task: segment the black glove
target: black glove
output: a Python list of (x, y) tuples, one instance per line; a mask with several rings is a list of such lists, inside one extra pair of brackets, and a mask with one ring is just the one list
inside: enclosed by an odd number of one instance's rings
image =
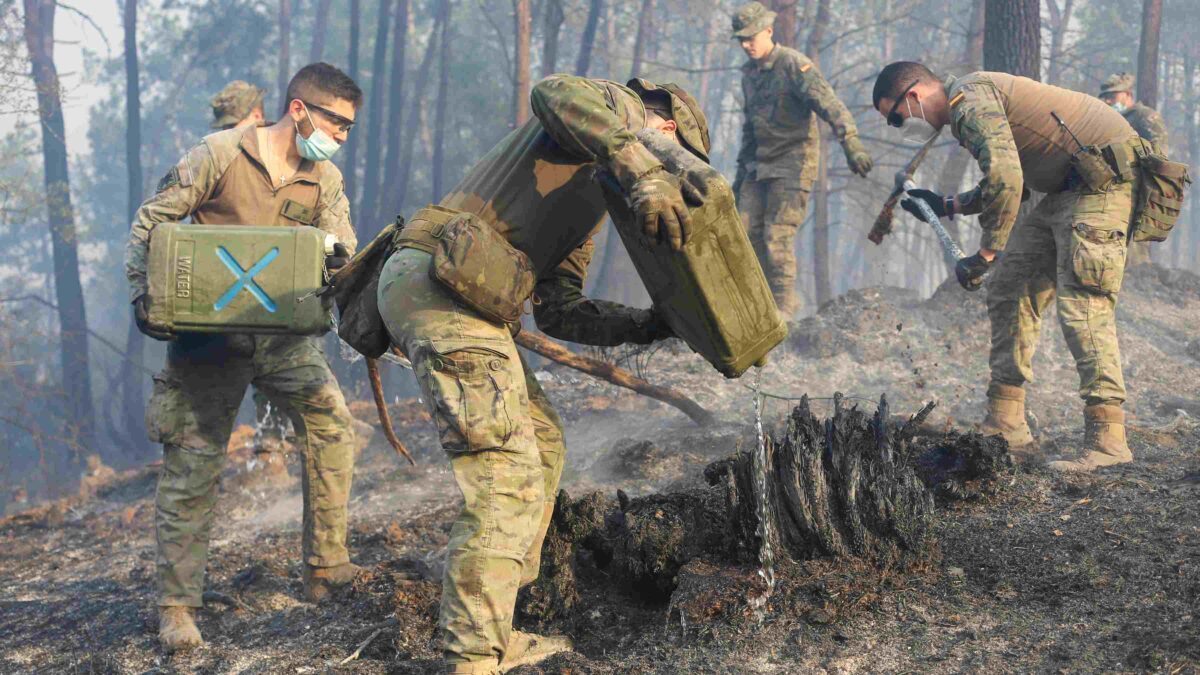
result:
[(133, 304), (135, 324), (141, 333), (156, 340), (163, 341), (172, 341), (176, 339), (176, 336), (168, 332), (158, 330), (150, 326), (148, 320), (148, 311), (146, 306), (148, 302), (148, 296), (144, 294), (136, 299)]
[(325, 265), (326, 269), (332, 271), (337, 270), (345, 266), (351, 257), (347, 247), (340, 242), (333, 245), (333, 254), (325, 257)]
[(968, 291), (976, 291), (982, 286), (984, 277), (994, 262), (989, 261), (977, 253), (958, 260), (955, 267), (955, 273), (958, 281), (963, 288)]
[(906, 191), (906, 197), (900, 201), (902, 208), (919, 219), (924, 219), (914, 200), (918, 199), (928, 204), (932, 210), (939, 218), (943, 218), (947, 216), (946, 205), (946, 201), (944, 197), (932, 191), (926, 189), (917, 188)]
[(667, 321), (665, 315), (662, 314), (657, 307), (652, 307), (650, 311), (651, 317), (647, 330), (652, 341), (657, 341), (677, 337), (673, 330)]

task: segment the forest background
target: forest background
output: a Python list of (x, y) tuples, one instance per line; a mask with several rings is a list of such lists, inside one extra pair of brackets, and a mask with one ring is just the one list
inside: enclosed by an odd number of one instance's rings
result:
[[(265, 87), (267, 117), (277, 116), (287, 79), (303, 64), (323, 59), (352, 74), (367, 94), (355, 131), (338, 156), (361, 243), (393, 219), (437, 200), (479, 158), (527, 116), (530, 83), (549, 73), (570, 72), (623, 82), (632, 76), (679, 83), (696, 95), (710, 119), (713, 164), (732, 179), (741, 132), (740, 48), (730, 37), (731, 0), (87, 0), (0, 0), (0, 251), (0, 496), (0, 508), (71, 492), (90, 454), (117, 468), (152, 462), (158, 450), (145, 439), (143, 412), (153, 373), (161, 367), (163, 346), (142, 337), (132, 325), (121, 261), (132, 212), (176, 160), (209, 131), (211, 96), (234, 78)], [(896, 234), (877, 247), (865, 237), (891, 187), (892, 175), (913, 154), (870, 108), (870, 88), (881, 65), (898, 59), (921, 60), (940, 73), (1000, 68), (1092, 94), (1112, 71), (1139, 73), (1139, 99), (1161, 110), (1171, 134), (1172, 158), (1197, 166), (1200, 155), (1196, 110), (1200, 62), (1200, 3), (1180, 0), (768, 0), (777, 13), (776, 40), (812, 55), (854, 115), (877, 166), (867, 181), (851, 176), (836, 145), (828, 142), (807, 220), (797, 241), (805, 314), (850, 289), (882, 285), (908, 287), (929, 295), (948, 275), (928, 228), (898, 217)], [(647, 298), (614, 234), (604, 229), (588, 283), (588, 294), (644, 306)], [(980, 178), (973, 160), (950, 138), (938, 142), (916, 181), (944, 193), (963, 189)], [(1196, 271), (1200, 240), (1200, 211), (1190, 201), (1175, 235), (1153, 249), (1154, 263)], [(351, 362), (331, 336), (326, 349), (342, 384), (352, 397), (366, 396), (365, 369)], [(394, 370), (387, 375), (390, 397), (415, 394), (410, 376)], [(956, 236), (968, 251), (977, 243), (974, 224), (958, 219)]]

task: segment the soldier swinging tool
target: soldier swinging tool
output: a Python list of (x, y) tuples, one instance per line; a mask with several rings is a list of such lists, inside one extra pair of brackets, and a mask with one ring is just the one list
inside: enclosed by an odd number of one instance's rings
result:
[[(1032, 380), (1032, 361), (1043, 311), (1055, 299), (1062, 331), (1076, 362), (1084, 408), (1085, 447), (1079, 455), (1050, 463), (1055, 471), (1088, 471), (1133, 460), (1125, 439), (1122, 405), (1126, 396), (1117, 341), (1115, 306), (1123, 277), (1134, 198), (1142, 180), (1135, 168), (1144, 143), (1120, 114), (1090, 96), (1002, 73), (982, 72), (940, 79), (920, 63), (896, 62), (883, 69), (874, 84), (873, 103), (882, 116), (893, 110), (902, 118), (919, 109), (934, 128), (949, 126), (954, 137), (977, 159), (984, 176), (978, 187), (948, 198), (927, 190), (909, 190), (909, 199), (939, 216), (978, 215), (982, 233), (978, 252), (957, 262), (956, 275), (965, 288), (979, 287), (992, 268), (986, 300), (992, 329), (987, 415), (979, 428), (986, 433), (1004, 435), (1018, 459), (1040, 459), (1024, 416), (1025, 384)], [(1025, 185), (1046, 195), (1025, 221), (1015, 224)], [(909, 105), (897, 106), (899, 98), (912, 99)]]

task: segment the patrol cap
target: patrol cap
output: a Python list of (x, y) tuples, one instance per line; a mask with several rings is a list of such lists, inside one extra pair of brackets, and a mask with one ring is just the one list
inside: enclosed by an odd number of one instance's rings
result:
[(1101, 88), (1099, 96), (1103, 96), (1111, 93), (1132, 92), (1135, 84), (1135, 76), (1126, 72), (1121, 72), (1111, 75), (1102, 82)]
[(211, 127), (215, 129), (233, 126), (245, 119), (252, 111), (262, 103), (266, 91), (242, 80), (235, 80), (228, 84), (210, 100), (214, 118)]
[(641, 78), (634, 78), (627, 83), (627, 87), (637, 93), (649, 110), (663, 113), (669, 118), (676, 122), (678, 136), (688, 150), (705, 161), (709, 161), (710, 140), (706, 117), (697, 101), (676, 83), (656, 84)]
[(733, 39), (748, 38), (772, 26), (776, 17), (776, 13), (766, 8), (760, 2), (754, 1), (739, 8), (732, 17)]

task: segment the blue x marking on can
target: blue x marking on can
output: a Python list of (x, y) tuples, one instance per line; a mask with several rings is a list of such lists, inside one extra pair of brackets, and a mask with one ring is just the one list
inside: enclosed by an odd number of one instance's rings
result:
[(277, 305), (255, 281), (254, 277), (265, 269), (279, 254), (279, 249), (275, 247), (268, 251), (261, 259), (248, 269), (243, 269), (233, 256), (223, 246), (219, 246), (216, 252), (218, 257), (227, 267), (237, 280), (214, 304), (214, 310), (219, 311), (228, 306), (240, 291), (244, 288), (262, 304), (269, 312), (273, 313), (277, 311)]

